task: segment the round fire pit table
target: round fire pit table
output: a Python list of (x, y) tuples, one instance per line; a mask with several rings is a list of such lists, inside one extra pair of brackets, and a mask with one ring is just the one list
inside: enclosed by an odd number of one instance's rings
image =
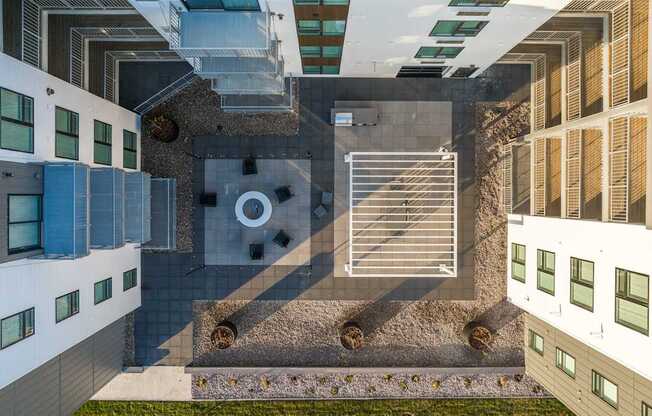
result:
[(237, 218), (240, 223), (248, 227), (253, 228), (259, 227), (265, 224), (271, 218), (272, 212), (272, 207), (271, 202), (267, 196), (261, 192), (255, 191), (250, 191), (241, 195), (237, 200), (235, 206), (235, 213)]

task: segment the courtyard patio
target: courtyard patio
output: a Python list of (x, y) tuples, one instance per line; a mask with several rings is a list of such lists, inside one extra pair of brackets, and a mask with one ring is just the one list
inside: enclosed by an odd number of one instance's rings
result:
[[(520, 103), (528, 97), (528, 70), (500, 66), (480, 80), (396, 80), (300, 79), (299, 129), (297, 136), (276, 134), (240, 135), (232, 129), (228, 135), (200, 134), (174, 146), (188, 156), (178, 162), (190, 167), (178, 170), (192, 173), (192, 253), (153, 253), (143, 256), (143, 305), (135, 321), (136, 361), (141, 364), (230, 366), (237, 365), (264, 366), (320, 365), (331, 366), (399, 365), (412, 366), (517, 366), (522, 364), (521, 322), (504, 300), (505, 264), (487, 260), (488, 253), (504, 252), (504, 225), (494, 187), (497, 182), (500, 148), (493, 146), (503, 132), (492, 130), (489, 140), (479, 140), (484, 114), (478, 114), (478, 102), (488, 101)], [(353, 152), (437, 152), (442, 146), (457, 155), (457, 266), (449, 277), (403, 275), (351, 276), (346, 272), (349, 212), (348, 171), (343, 155)], [(274, 188), (292, 184), (295, 208), (288, 205), (287, 214), (272, 206), (272, 219), (258, 230), (243, 228), (234, 211), (235, 201), (247, 191), (260, 191), (275, 203)], [(339, 103), (378, 107), (379, 125), (348, 128), (330, 126), (330, 110)], [(493, 350), (485, 356), (470, 349), (463, 333), (464, 325), (478, 318), (490, 325), (496, 336)], [(236, 324), (240, 335), (230, 350), (211, 351), (207, 343), (212, 325), (225, 318)], [(356, 352), (346, 352), (339, 344), (338, 331), (342, 323), (355, 318), (365, 330), (366, 347)], [(292, 230), (294, 247), (277, 255), (272, 240), (278, 229)], [(258, 178), (241, 176), (242, 158), (255, 157), (259, 170)], [(265, 246), (265, 260), (250, 260), (248, 244), (261, 241)], [(321, 217), (311, 213), (321, 204), (323, 192), (334, 192), (335, 198)], [(217, 193), (217, 207), (206, 207), (199, 203), (202, 193)], [(157, 157), (144, 148), (145, 159)], [(175, 115), (174, 103), (165, 107)]]

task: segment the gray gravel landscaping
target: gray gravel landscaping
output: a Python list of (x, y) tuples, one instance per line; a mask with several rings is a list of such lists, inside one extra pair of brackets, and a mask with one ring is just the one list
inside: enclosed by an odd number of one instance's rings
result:
[[(476, 169), (475, 260), (474, 273), (476, 292), (474, 301), (312, 301), (296, 299), (289, 301), (245, 301), (229, 300), (194, 303), (193, 365), (217, 367), (259, 366), (266, 367), (299, 366), (352, 367), (514, 367), (523, 365), (523, 324), (520, 310), (506, 301), (506, 218), (500, 204), (501, 186), (501, 157), (503, 144), (528, 131), (529, 108), (527, 103), (484, 103), (477, 106)], [(470, 348), (464, 333), (464, 326), (471, 321), (480, 322), (493, 332), (494, 339), (489, 351), (483, 353)], [(341, 325), (352, 319), (361, 326), (365, 334), (365, 346), (359, 351), (348, 351), (341, 346), (338, 332)], [(238, 327), (239, 335), (233, 346), (226, 350), (218, 350), (211, 344), (210, 335), (216, 324), (227, 319)], [(248, 284), (267, 288), (265, 280), (256, 278)]]
[(317, 372), (298, 374), (256, 374), (224, 371), (218, 374), (192, 374), (192, 398), (201, 400), (296, 399), (339, 399), (354, 398), (358, 399), (421, 398), (472, 398), (546, 397), (550, 396), (534, 380), (521, 374), (500, 373), (490, 374), (460, 374), (438, 373), (436, 369), (419, 369), (409, 373), (388, 371), (382, 375), (375, 371), (351, 373), (342, 368), (339, 374)]

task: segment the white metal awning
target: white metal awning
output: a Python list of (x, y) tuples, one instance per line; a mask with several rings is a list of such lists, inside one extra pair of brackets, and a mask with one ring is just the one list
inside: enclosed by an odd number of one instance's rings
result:
[(389, 276), (440, 277), (456, 277), (457, 270), (457, 154), (452, 152), (352, 152), (347, 155), (346, 160), (349, 164), (349, 261), (346, 267), (350, 276), (376, 277)]

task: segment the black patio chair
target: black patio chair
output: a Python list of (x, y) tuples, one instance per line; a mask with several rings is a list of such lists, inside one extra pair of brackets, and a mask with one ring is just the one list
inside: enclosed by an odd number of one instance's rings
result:
[(199, 201), (201, 206), (216, 207), (217, 205), (217, 197), (216, 193), (201, 193), (200, 196)]
[(251, 260), (262, 260), (264, 257), (264, 245), (262, 244), (250, 244), (249, 247), (249, 251)]
[(254, 175), (258, 173), (257, 168), (256, 162), (255, 158), (248, 158), (243, 160), (242, 170), (242, 174), (245, 175)]
[(290, 199), (294, 196), (291, 191), (289, 186), (284, 186), (278, 188), (274, 191), (277, 197), (279, 203), (281, 203), (285, 202)]
[(273, 241), (278, 245), (283, 248), (287, 248), (287, 247), (292, 239), (282, 230), (280, 230), (274, 238)]

